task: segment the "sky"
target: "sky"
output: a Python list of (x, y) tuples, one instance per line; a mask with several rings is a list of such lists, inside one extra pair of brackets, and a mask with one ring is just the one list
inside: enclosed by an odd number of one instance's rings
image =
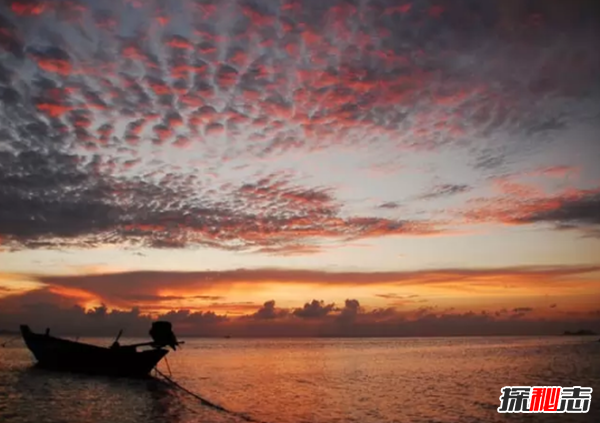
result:
[(362, 336), (560, 333), (567, 328), (600, 328), (600, 55), (600, 8), (596, 1), (456, 0), (309, 0), (303, 1), (89, 0), (13, 1), (0, 4), (0, 328), (52, 325), (65, 332), (102, 333), (123, 328), (132, 333), (145, 333), (152, 319), (169, 319), (180, 333), (217, 336)]

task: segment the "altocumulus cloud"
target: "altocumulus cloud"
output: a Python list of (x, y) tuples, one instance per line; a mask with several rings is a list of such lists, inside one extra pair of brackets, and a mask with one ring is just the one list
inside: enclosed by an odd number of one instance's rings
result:
[[(343, 1), (324, 0), (317, 9), (296, 1), (268, 2), (242, 1), (231, 4), (182, 0), (174, 2), (90, 1), (51, 2), (12, 0), (0, 4), (0, 140), (0, 243), (5, 248), (90, 247), (107, 244), (178, 248), (196, 245), (279, 254), (318, 253), (321, 240), (343, 241), (386, 236), (436, 234), (446, 230), (440, 221), (405, 217), (391, 219), (355, 213), (336, 195), (335, 187), (312, 184), (279, 168), (263, 171), (265, 163), (321, 152), (372, 151), (378, 161), (383, 157), (393, 164), (408, 152), (467, 152), (477, 168), (488, 171), (530, 153), (531, 148), (514, 140), (557, 132), (580, 121), (598, 109), (597, 9), (593, 1), (578, 1), (576, 7), (560, 2), (535, 2), (506, 6), (504, 2), (414, 1), (408, 7), (393, 1), (366, 1), (356, 5)], [(511, 219), (522, 223), (551, 222), (588, 231), (597, 228), (597, 197), (561, 198), (560, 205)], [(442, 184), (422, 198), (436, 198), (469, 192), (463, 185)], [(509, 140), (502, 150), (491, 148), (494, 136)], [(588, 106), (586, 114), (571, 106), (573, 98)]]

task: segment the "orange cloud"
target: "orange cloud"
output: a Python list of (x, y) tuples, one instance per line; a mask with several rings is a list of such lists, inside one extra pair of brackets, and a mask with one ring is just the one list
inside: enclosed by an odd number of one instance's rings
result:
[(512, 225), (522, 225), (536, 223), (547, 223), (554, 224), (560, 229), (579, 229), (594, 236), (600, 223), (598, 211), (600, 207), (600, 187), (588, 189), (582, 189), (572, 186), (555, 193), (548, 193), (539, 186), (530, 182), (523, 182), (519, 180), (525, 177), (538, 176), (549, 178), (562, 177), (569, 174), (577, 172), (577, 168), (562, 166), (544, 167), (528, 172), (493, 178), (492, 185), (499, 194), (494, 196), (474, 198), (467, 202), (467, 207), (454, 211), (458, 216), (463, 218), (466, 223), (497, 222)]
[(194, 48), (193, 44), (188, 40), (180, 36), (173, 36), (165, 43), (170, 47), (176, 49), (190, 50)]
[(543, 167), (535, 170), (530, 174), (534, 175), (539, 175), (547, 177), (558, 178), (563, 178), (569, 175), (578, 175), (581, 170), (579, 167), (571, 166), (566, 166), (557, 166)]
[[(102, 273), (62, 276), (29, 275), (29, 280), (49, 287), (50, 291), (59, 295), (79, 298), (78, 303), (83, 304), (93, 300), (120, 307), (138, 306), (145, 309), (160, 310), (170, 307), (195, 307), (205, 311), (213, 310), (207, 301), (214, 298), (228, 298), (227, 303), (255, 302), (266, 296), (280, 296), (287, 292), (294, 292), (293, 296), (308, 295), (317, 290), (332, 297), (353, 292), (368, 304), (380, 302), (375, 300), (384, 289), (393, 296), (397, 292), (408, 288), (423, 299), (432, 296), (455, 306), (469, 304), (469, 298), (495, 298), (500, 302), (509, 303), (516, 298), (527, 298), (539, 296), (542, 288), (546, 294), (569, 297), (593, 294), (600, 279), (600, 266), (521, 267), (490, 269), (440, 269), (399, 272), (331, 272), (311, 270), (271, 269), (244, 269), (225, 271), (174, 272), (147, 272)], [(217, 308), (222, 311), (227, 309), (226, 303), (222, 302)], [(240, 308), (232, 307), (229, 311), (239, 313)]]
[(63, 76), (69, 76), (72, 72), (72, 66), (70, 62), (66, 60), (54, 59), (47, 59), (39, 58), (37, 61), (39, 67), (48, 72), (57, 73)]
[(5, 296), (14, 295), (21, 295), (30, 291), (38, 289), (43, 286), (39, 283), (32, 280), (19, 274), (9, 273), (4, 273), (0, 271), (0, 298)]
[(46, 113), (51, 117), (59, 117), (73, 109), (73, 107), (59, 104), (43, 103), (36, 104), (37, 109)]
[(11, 10), (16, 14), (22, 16), (36, 16), (42, 14), (46, 9), (47, 5), (40, 1), (29, 1), (25, 2), (17, 1), (11, 1)]

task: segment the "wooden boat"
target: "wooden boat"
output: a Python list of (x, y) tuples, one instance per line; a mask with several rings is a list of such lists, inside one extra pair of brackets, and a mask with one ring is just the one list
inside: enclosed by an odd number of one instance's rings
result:
[[(122, 346), (117, 342), (123, 332), (121, 330), (111, 347), (103, 347), (59, 338), (51, 336), (48, 328), (45, 334), (33, 333), (27, 325), (20, 325), (21, 333), (25, 343), (36, 359), (38, 366), (49, 369), (82, 373), (95, 374), (124, 377), (143, 377), (148, 376), (150, 372), (169, 351), (165, 347), (169, 346), (174, 350), (182, 343), (178, 341), (173, 333), (169, 322), (154, 322), (149, 333), (154, 341)], [(150, 347), (150, 349), (138, 351), (139, 347)]]

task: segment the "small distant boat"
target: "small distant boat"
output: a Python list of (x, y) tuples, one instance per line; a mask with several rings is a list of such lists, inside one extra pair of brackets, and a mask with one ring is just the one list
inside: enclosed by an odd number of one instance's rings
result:
[[(124, 377), (147, 377), (151, 371), (169, 351), (166, 347), (170, 347), (174, 350), (183, 343), (178, 341), (172, 331), (171, 322), (159, 321), (153, 323), (149, 333), (154, 341), (121, 346), (118, 341), (122, 333), (121, 329), (116, 339), (110, 347), (105, 347), (73, 341), (51, 336), (48, 328), (45, 334), (33, 333), (27, 325), (20, 325), (21, 333), (25, 343), (36, 359), (38, 366), (49, 369), (56, 370), (101, 375)], [(150, 347), (151, 349), (137, 351), (141, 347)]]

